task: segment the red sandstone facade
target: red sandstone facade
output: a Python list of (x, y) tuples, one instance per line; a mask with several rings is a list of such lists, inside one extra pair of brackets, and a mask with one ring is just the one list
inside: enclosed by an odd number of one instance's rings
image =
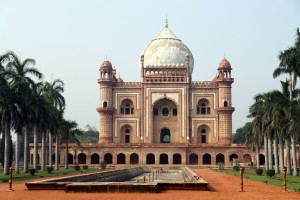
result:
[(232, 69), (231, 64), (224, 58), (216, 69), (219, 74), (210, 81), (194, 81), (192, 77), (194, 66), (193, 56), (189, 49), (171, 32), (166, 21), (165, 27), (155, 39), (145, 48), (140, 57), (140, 74), (141, 82), (125, 82), (120, 77), (116, 78), (116, 69), (113, 69), (111, 62), (106, 60), (101, 64), (99, 81), (100, 87), (100, 95), (98, 111), (100, 116), (99, 139), (99, 144), (82, 144), (80, 148), (72, 144), (69, 150), (68, 158), (65, 157), (64, 146), (60, 147), (60, 165), (65, 162), (83, 164), (97, 164), (104, 160), (113, 165), (130, 164), (139, 164), (214, 165), (219, 162), (223, 162), (227, 165), (231, 165), (234, 158), (244, 162), (256, 161), (255, 154), (249, 148), (232, 144), (232, 114), (234, 110), (231, 93), (232, 84), (234, 80), (231, 73)]
[(193, 56), (189, 49), (173, 34), (167, 23), (159, 35), (146, 47), (140, 58), (141, 82), (124, 82), (120, 77), (116, 78), (116, 69), (113, 69), (110, 61), (106, 60), (101, 64), (99, 81), (100, 87), (100, 97), (98, 110), (100, 117), (100, 127), (99, 146), (101, 150), (102, 159), (112, 164), (215, 164), (220, 161), (229, 164), (233, 158), (246, 158), (250, 163), (252, 152), (245, 148), (232, 147), (232, 115), (234, 111), (231, 95), (231, 87), (234, 80), (231, 75), (232, 68), (229, 62), (224, 58), (217, 67), (218, 75), (211, 81), (198, 82), (191, 79), (194, 66)]

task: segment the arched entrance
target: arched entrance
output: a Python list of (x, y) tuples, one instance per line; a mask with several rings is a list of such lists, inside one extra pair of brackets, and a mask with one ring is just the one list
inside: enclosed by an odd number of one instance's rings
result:
[(189, 160), (189, 164), (192, 165), (198, 165), (198, 155), (194, 153), (192, 153), (191, 155), (190, 153)]
[(207, 153), (203, 155), (203, 164), (206, 165), (206, 164), (209, 165), (211, 164), (211, 155)]
[(112, 155), (109, 153), (108, 153), (104, 155), (104, 162), (105, 160), (107, 164), (112, 164)]
[(73, 155), (70, 153), (68, 153), (68, 164), (73, 164)]
[(249, 154), (246, 154), (243, 156), (244, 162), (251, 162), (251, 156)]
[(155, 155), (151, 153), (149, 154), (147, 154), (146, 159), (146, 164), (155, 164)]
[(95, 153), (91, 155), (91, 164), (99, 164), (99, 160), (100, 156), (96, 153)]
[(130, 164), (138, 164), (139, 162), (139, 158), (138, 154), (134, 153), (130, 155)]
[(263, 154), (259, 154), (259, 159), (260, 165), (264, 165), (265, 163), (265, 156)]
[(233, 159), (237, 159), (238, 157), (238, 155), (234, 153), (230, 155), (230, 157), (229, 161), (233, 161)]
[(181, 155), (177, 153), (178, 154), (174, 154), (173, 157), (173, 164), (182, 164), (182, 162)]
[(222, 162), (225, 163), (225, 158), (223, 154), (220, 153), (216, 155), (216, 163)]
[(164, 128), (161, 130), (160, 137), (160, 142), (163, 143), (170, 143), (170, 138), (171, 138), (170, 134), (170, 130), (168, 128)]
[(122, 153), (121, 153), (117, 155), (117, 164), (125, 164), (125, 159), (126, 159), (124, 154)]
[(206, 125), (202, 125), (198, 127), (197, 134), (197, 143), (202, 144), (209, 143), (210, 132), (210, 128)]
[(132, 141), (132, 135), (134, 135), (133, 129), (130, 125), (126, 124), (127, 125), (122, 126), (120, 132), (120, 142), (123, 143), (131, 143)]
[(168, 155), (166, 154), (161, 154), (160, 157), (160, 164), (168, 164)]
[(168, 143), (177, 142), (177, 137), (179, 130), (179, 124), (180, 126), (179, 120), (181, 119), (181, 115), (177, 115), (182, 111), (180, 109), (181, 107), (177, 105), (176, 101), (168, 97), (162, 97), (164, 98), (159, 98), (155, 100), (152, 106), (152, 130), (151, 130), (153, 134), (152, 142), (155, 143)]
[(80, 153), (78, 156), (78, 164), (86, 164), (86, 155), (84, 153)]

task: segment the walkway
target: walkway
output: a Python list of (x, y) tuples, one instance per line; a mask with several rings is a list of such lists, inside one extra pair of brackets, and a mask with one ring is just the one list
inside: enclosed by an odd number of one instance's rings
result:
[(104, 200), (120, 200), (118, 199), (127, 200), (140, 200), (138, 199), (147, 200), (194, 200), (199, 199), (203, 200), (208, 199), (214, 200), (219, 199), (233, 200), (256, 199), (268, 199), (285, 200), (300, 199), (300, 194), (288, 191), (289, 192), (282, 192), (281, 188), (249, 180), (244, 180), (244, 188), (245, 192), (239, 192), (240, 188), (240, 178), (223, 173), (214, 171), (209, 169), (194, 169), (194, 171), (208, 181), (212, 190), (215, 191), (167, 191), (160, 193), (152, 194), (118, 193), (66, 193), (63, 191), (27, 191), (24, 182), (14, 183), (13, 188), (15, 191), (11, 192), (7, 192), (8, 187), (8, 183), (0, 183), (0, 200), (23, 200), (27, 199), (34, 200), (91, 200), (99, 199)]

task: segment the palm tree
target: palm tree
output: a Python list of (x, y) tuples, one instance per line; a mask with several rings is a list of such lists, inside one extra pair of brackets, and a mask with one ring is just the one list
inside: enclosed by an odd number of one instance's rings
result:
[(83, 131), (77, 128), (78, 125), (77, 124), (75, 121), (63, 120), (62, 119), (60, 126), (62, 133), (62, 141), (64, 141), (66, 143), (65, 148), (65, 167), (66, 169), (69, 168), (68, 163), (68, 143), (71, 142), (76, 142), (78, 146), (79, 144), (80, 146), (80, 142), (76, 137), (76, 135), (81, 135)]
[[(279, 57), (280, 62), (279, 67), (275, 69), (273, 73), (273, 77), (275, 78), (282, 74), (287, 74), (289, 75), (290, 87), (290, 99), (292, 102), (293, 98), (293, 92), (295, 89), (297, 81), (297, 77), (299, 77), (300, 75), (300, 36), (299, 27), (296, 31), (296, 36), (295, 45), (282, 52), (280, 52)], [(295, 137), (296, 137), (294, 133), (290, 134), (290, 138), (292, 145), (293, 168), (293, 176), (297, 176), (298, 172), (297, 171), (297, 167), (296, 146), (296, 142)]]
[(61, 111), (59, 112), (57, 121), (58, 123), (56, 127), (55, 136), (55, 170), (59, 170), (59, 161), (60, 163), (59, 157), (59, 153), (60, 139), (63, 133), (62, 127), (61, 126), (63, 121), (63, 117), (64, 109), (61, 109), (63, 110), (59, 110)]
[(256, 157), (257, 169), (260, 168), (260, 156), (259, 152), (263, 142), (263, 137), (261, 133), (262, 133), (262, 124), (259, 118), (255, 118), (252, 123), (252, 140), (255, 146), (256, 153)]
[(283, 135), (279, 135), (279, 133), (283, 133), (284, 127), (285, 123), (286, 125), (286, 120), (287, 110), (289, 106), (289, 100), (287, 95), (286, 94), (286, 82), (281, 81), (282, 87), (282, 92), (275, 90), (270, 92), (271, 96), (271, 102), (270, 106), (265, 115), (270, 121), (271, 119), (271, 123), (269, 127), (271, 131), (274, 141), (274, 150), (275, 166), (275, 170), (277, 174), (279, 170), (278, 159), (278, 149), (277, 140), (279, 140), (280, 148), (280, 159), (281, 171), (283, 168), (283, 150), (282, 141)]
[[(33, 106), (32, 107), (33, 113), (32, 117), (33, 117), (32, 121), (34, 125), (34, 129), (37, 131), (34, 131), (34, 138), (39, 138), (38, 137), (38, 133), (37, 132), (41, 133), (42, 137), (42, 160), (41, 171), (45, 171), (45, 164), (46, 166), (45, 159), (45, 145), (46, 147), (45, 138), (45, 134), (42, 133), (44, 133), (48, 130), (50, 117), (49, 112), (48, 105), (44, 95), (44, 82), (40, 82), (36, 84), (37, 88), (36, 86), (34, 93), (34, 98), (32, 98), (33, 102)], [(37, 167), (37, 163), (38, 149), (38, 140), (36, 139), (34, 145), (34, 155), (35, 167)]]
[(259, 152), (262, 145), (262, 136), (260, 135), (261, 131), (261, 122), (257, 120), (259, 118), (255, 118), (252, 122), (247, 122), (243, 128), (245, 131), (246, 136), (245, 137), (246, 141), (245, 142), (246, 146), (250, 146), (251, 149), (256, 152), (256, 161), (257, 169), (260, 168)]
[(13, 121), (18, 114), (18, 109), (15, 103), (16, 98), (15, 97), (15, 92), (7, 82), (6, 84), (1, 86), (1, 90), (0, 109), (1, 125), (5, 139), (4, 154), (4, 175), (8, 175), (8, 173), (10, 165), (9, 159), (10, 155), (10, 144), (11, 132), (10, 132), (12, 127)]
[[(64, 109), (65, 105), (65, 99), (62, 94), (64, 91), (64, 83), (63, 81), (59, 79), (55, 79), (52, 83), (46, 82), (45, 85), (45, 95), (48, 102), (53, 108), (52, 112), (53, 116), (51, 122), (52, 122), (50, 127), (49, 138), (49, 164), (52, 168), (52, 136), (55, 135), (56, 137), (56, 151), (58, 151), (58, 146), (57, 141), (58, 143), (57, 136), (57, 131), (59, 123), (58, 122), (60, 116), (60, 112)], [(58, 161), (58, 152), (56, 152), (55, 155), (55, 160)], [(56, 165), (56, 169), (58, 169), (57, 163)]]
[(1, 118), (0, 124), (1, 132), (2, 130), (3, 134), (2, 140), (3, 138), (5, 143), (4, 156), (4, 175), (8, 175), (8, 160), (10, 153), (9, 142), (10, 134), (10, 130), (8, 133), (7, 128), (7, 123), (11, 123), (9, 122), (8, 121), (8, 117), (6, 117), (6, 113), (10, 112), (8, 107), (6, 107), (9, 102), (10, 99), (6, 99), (12, 97), (6, 92), (11, 92), (10, 87), (6, 79), (6, 72), (5, 67), (6, 63), (9, 59), (9, 58), (8, 54), (2, 54), (4, 55), (0, 55), (0, 91), (1, 95), (0, 96), (0, 120)]
[(254, 118), (257, 122), (255, 123), (261, 122), (261, 125), (257, 125), (254, 127), (260, 127), (261, 129), (260, 133), (263, 135), (264, 139), (265, 161), (265, 168), (268, 169), (272, 167), (272, 157), (272, 153), (270, 149), (271, 142), (268, 142), (268, 141), (271, 136), (269, 127), (271, 123), (271, 121), (266, 114), (270, 108), (271, 106), (272, 100), (272, 96), (271, 92), (266, 92), (268, 93), (259, 94), (254, 97), (255, 102), (254, 104), (250, 106), (249, 113), (250, 111), (249, 117), (254, 117)]
[[(29, 65), (35, 65), (35, 60), (29, 58), (22, 61), (20, 59), (14, 52), (9, 52), (9, 57), (10, 55), (11, 61), (7, 65), (8, 75), (12, 83), (17, 89), (18, 98), (22, 99), (19, 106), (22, 111), (22, 116), (31, 116), (30, 112), (31, 112), (30, 106), (31, 106), (30, 102), (31, 98), (32, 90), (35, 86), (35, 83), (29, 75), (32, 75), (40, 80), (43, 76), (41, 72), (37, 69)], [(26, 127), (25, 131), (24, 136), (24, 172), (28, 172), (29, 162), (29, 142), (28, 140), (29, 128), (30, 127)], [(22, 123), (26, 124), (26, 126), (30, 125), (29, 117), (25, 117), (27, 118), (22, 119)]]

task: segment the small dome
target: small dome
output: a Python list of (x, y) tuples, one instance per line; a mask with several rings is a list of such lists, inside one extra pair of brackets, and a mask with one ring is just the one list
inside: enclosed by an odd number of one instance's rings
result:
[(194, 62), (193, 56), (191, 52), (187, 46), (179, 39), (175, 35), (168, 27), (167, 21), (166, 25), (156, 38), (152, 40), (148, 46), (143, 50), (142, 54), (144, 57), (144, 66), (145, 68), (153, 66), (164, 66), (168, 67), (177, 66), (185, 66), (187, 58), (187, 55), (189, 55), (189, 69), (191, 74), (193, 72)]
[(223, 59), (222, 60), (219, 64), (218, 70), (219, 69), (232, 69), (231, 66), (230, 62), (225, 58)]
[(112, 65), (110, 61), (106, 59), (102, 62), (100, 69), (101, 70), (107, 70), (112, 71)]

